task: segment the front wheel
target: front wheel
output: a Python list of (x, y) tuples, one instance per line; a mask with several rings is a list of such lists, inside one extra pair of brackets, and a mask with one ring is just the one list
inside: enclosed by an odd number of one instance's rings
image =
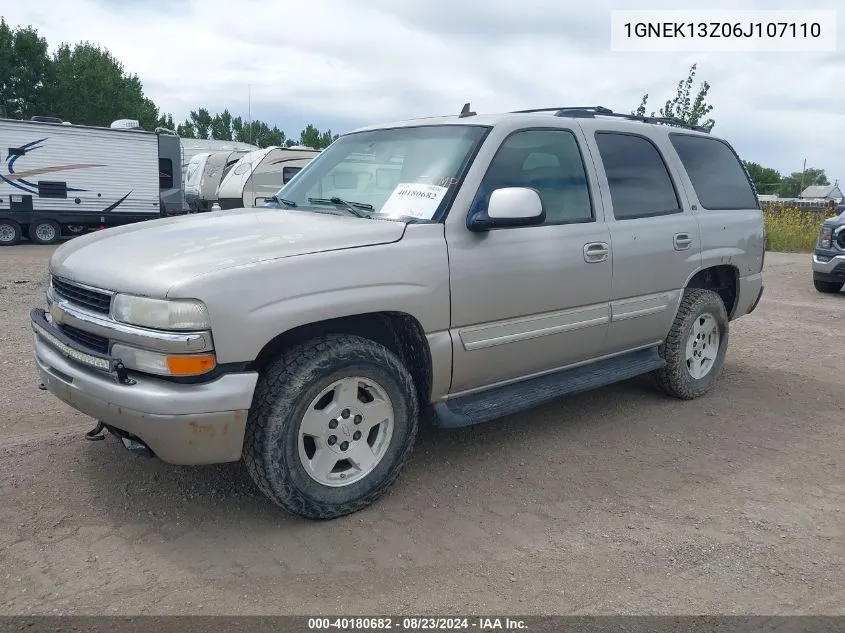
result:
[(657, 386), (668, 395), (682, 399), (693, 399), (708, 392), (721, 370), (726, 353), (729, 335), (729, 321), (723, 301), (718, 294), (710, 290), (692, 288), (685, 290), (677, 315), (669, 333), (658, 351), (667, 364), (653, 374)]
[(410, 454), (419, 425), (419, 406), (412, 377), (397, 356), (382, 345), (360, 337), (348, 335), (325, 335), (288, 350), (262, 372), (249, 414), (244, 445), (244, 461), (256, 485), (266, 496), (291, 513), (310, 519), (331, 519), (358, 511), (376, 501), (394, 481)]
[(814, 279), (814, 283), (815, 289), (819, 292), (823, 293), (828, 294), (838, 293), (842, 288), (843, 284), (839, 282), (833, 282), (825, 281)]

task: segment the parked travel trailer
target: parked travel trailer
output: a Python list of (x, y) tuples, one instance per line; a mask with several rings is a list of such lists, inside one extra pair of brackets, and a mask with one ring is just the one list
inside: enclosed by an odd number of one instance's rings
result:
[(185, 201), (189, 212), (201, 212), (210, 211), (213, 205), (218, 199), (218, 189), (223, 178), (234, 165), (248, 152), (243, 150), (229, 150), (217, 152), (205, 152), (194, 155), (187, 167), (185, 178)]
[(49, 244), (57, 242), (62, 235), (74, 235), (93, 229), (127, 224), (182, 212), (181, 167), (181, 148), (178, 136), (169, 131), (148, 132), (137, 129), (137, 122), (120, 121), (110, 128), (73, 125), (63, 122), (27, 121), (0, 119), (0, 245), (12, 245), (27, 236), (34, 243)]
[(221, 209), (261, 206), (276, 193), (321, 151), (300, 146), (286, 147), (270, 147), (248, 153), (241, 158), (224, 177), (218, 189), (218, 204)]
[(184, 188), (187, 169), (194, 156), (203, 153), (211, 153), (225, 151), (238, 151), (245, 153), (259, 149), (258, 146), (248, 143), (235, 141), (209, 139), (181, 138), (182, 150), (182, 184)]

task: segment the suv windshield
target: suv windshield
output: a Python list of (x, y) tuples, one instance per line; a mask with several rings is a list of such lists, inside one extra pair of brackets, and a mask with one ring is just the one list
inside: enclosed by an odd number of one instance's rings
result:
[(489, 128), (479, 126), (437, 125), (383, 129), (350, 134), (338, 139), (312, 161), (277, 193), (273, 206), (277, 206), (406, 221), (430, 221), (440, 208), (445, 198), (459, 182), (470, 158)]

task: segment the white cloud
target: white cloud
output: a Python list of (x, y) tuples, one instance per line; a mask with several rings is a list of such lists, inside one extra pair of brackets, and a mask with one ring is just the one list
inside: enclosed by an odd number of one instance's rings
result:
[[(717, 133), (730, 139), (743, 157), (786, 172), (800, 170), (802, 162), (827, 169), (830, 178), (845, 177), (841, 130), (845, 129), (845, 36), (839, 31), (839, 53), (729, 54), (618, 53), (610, 51), (610, 10), (627, 6), (603, 0), (582, 5), (545, 0), (493, 3), (483, 0), (311, 0), (299, 3), (268, 0), (199, 0), (119, 2), (115, 0), (32, 0), (3, 7), (4, 18), (13, 24), (33, 24), (51, 42), (89, 40), (104, 45), (144, 82), (147, 93), (164, 110), (181, 119), (200, 104), (245, 114), (248, 85), (254, 111), (308, 113), (317, 125), (365, 123), (454, 112), (468, 99), (479, 112), (542, 106), (599, 104), (623, 111), (633, 109), (646, 91), (655, 107), (670, 96), (692, 63), (698, 62), (699, 78), (709, 80)], [(710, 8), (796, 8), (795, 3), (758, 1), (710, 3)], [(698, 2), (650, 1), (650, 8), (698, 8)], [(813, 8), (836, 8), (838, 0), (820, 0)]]

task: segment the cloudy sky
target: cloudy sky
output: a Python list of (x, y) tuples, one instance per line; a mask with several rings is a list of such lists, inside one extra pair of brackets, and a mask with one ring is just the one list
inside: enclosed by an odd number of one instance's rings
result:
[[(804, 160), (845, 184), (845, 6), (840, 10), (836, 53), (631, 53), (610, 50), (610, 10), (631, 8), (625, 1), (495, 0), (201, 0), (28, 0), (2, 3), (0, 12), (12, 25), (33, 25), (51, 42), (88, 40), (105, 46), (143, 81), (146, 92), (159, 106), (181, 120), (198, 105), (245, 115), (250, 92), (253, 114), (295, 136), (307, 122), (337, 132), (377, 121), (456, 112), (468, 100), (478, 112), (561, 105), (603, 105), (619, 111), (631, 111), (648, 91), (655, 107), (670, 97), (692, 63), (698, 63), (698, 78), (709, 81), (717, 133), (731, 140), (743, 157), (785, 172), (800, 171)], [(712, 0), (706, 8), (757, 9), (794, 9), (803, 3), (774, 0)], [(649, 0), (647, 9), (701, 8), (701, 2)], [(815, 0), (813, 9), (835, 9), (838, 0)]]

